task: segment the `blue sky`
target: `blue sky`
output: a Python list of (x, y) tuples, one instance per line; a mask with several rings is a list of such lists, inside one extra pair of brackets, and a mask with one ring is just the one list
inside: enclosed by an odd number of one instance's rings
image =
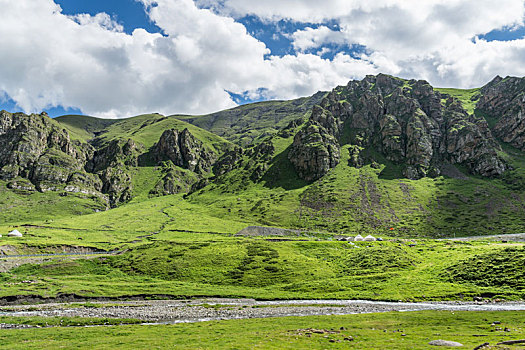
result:
[(265, 99), (288, 99), (312, 94), (319, 90), (328, 90), (351, 79), (360, 79), (365, 75), (383, 72), (407, 78), (425, 79), (436, 86), (469, 87), (482, 85), (497, 75), (525, 75), (525, 49), (524, 4), (522, 0), (503, 0), (499, 4), (486, 0), (455, 2), (440, 0), (427, 3), (414, 0), (348, 2), (344, 0), (327, 0), (323, 3), (310, 0), (287, 2), (269, 0), (255, 4), (250, 0), (93, 0), (87, 1), (65, 0), (18, 0), (2, 5), (6, 20), (0, 27), (0, 50), (5, 53), (0, 70), (0, 109), (29, 112), (45, 111), (52, 116), (67, 114), (84, 114), (115, 118), (156, 111), (166, 114), (181, 113), (201, 114)]
[(124, 27), (124, 31), (130, 35), (135, 28), (143, 28), (152, 33), (157, 32), (161, 32), (161, 29), (151, 22), (145, 13), (143, 4), (133, 0), (58, 0), (54, 1), (61, 6), (64, 14), (73, 15), (80, 13), (88, 13), (92, 15), (103, 12), (109, 15)]

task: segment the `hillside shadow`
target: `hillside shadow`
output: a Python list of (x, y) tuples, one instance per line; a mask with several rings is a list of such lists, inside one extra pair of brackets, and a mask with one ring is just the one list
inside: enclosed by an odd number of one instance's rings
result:
[(274, 158), (268, 170), (261, 179), (264, 183), (264, 186), (268, 188), (282, 188), (286, 190), (292, 190), (304, 187), (308, 185), (308, 182), (299, 178), (292, 164), (287, 157), (291, 147), (291, 145), (275, 157)]
[(147, 167), (154, 166), (158, 165), (154, 158), (153, 147), (146, 151), (148, 152), (143, 153), (138, 156), (138, 165), (142, 167)]
[(384, 166), (378, 177), (382, 179), (388, 180), (401, 179), (405, 178), (402, 173), (403, 169), (403, 164), (397, 164), (387, 159), (384, 155), (377, 151), (371, 148), (368, 148), (362, 151), (363, 155), (364, 165), (370, 165), (374, 167)]

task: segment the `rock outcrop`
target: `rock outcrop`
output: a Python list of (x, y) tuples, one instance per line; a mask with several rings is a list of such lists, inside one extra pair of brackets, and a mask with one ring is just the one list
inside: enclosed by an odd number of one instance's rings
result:
[[(44, 113), (27, 115), (20, 113), (9, 113), (5, 111), (0, 111), (0, 179), (7, 180), (12, 188), (23, 188), (27, 190), (52, 191), (60, 190), (91, 193), (95, 193), (101, 186), (99, 180), (94, 179), (86, 173), (85, 167), (94, 154), (94, 149), (88, 144), (70, 140), (69, 134)], [(33, 186), (29, 185), (27, 181), (28, 179)]]
[(461, 164), (467, 167), (470, 172), (484, 176), (495, 176), (501, 174), (508, 168), (503, 159), (498, 156), (499, 146), (493, 137), (487, 123), (483, 118), (467, 113), (458, 100), (435, 91), (426, 81), (408, 81), (381, 74), (377, 76), (368, 76), (361, 81), (350, 81), (347, 86), (337, 88), (330, 92), (320, 105), (313, 108), (311, 116), (306, 124), (296, 135), (288, 156), (299, 176), (305, 180), (312, 181), (320, 178), (339, 163), (341, 154), (341, 146), (350, 144), (351, 157), (350, 165), (361, 166), (363, 162), (360, 151), (370, 147), (379, 150), (385, 158), (395, 163), (404, 165), (403, 175), (412, 179), (438, 175), (443, 164)]
[(495, 136), (521, 150), (525, 152), (525, 78), (508, 77), (504, 79), (498, 76), (481, 89), (481, 95), (477, 105), (477, 109), (494, 120), (495, 123), (492, 129)]
[(250, 173), (249, 178), (255, 182), (261, 179), (265, 174), (269, 168), (269, 165), (275, 154), (275, 149), (273, 144), (270, 139), (266, 139), (266, 140), (252, 147), (245, 149), (238, 147), (229, 150), (221, 156), (213, 166), (213, 172), (216, 178), (233, 170), (241, 168)]
[(121, 203), (129, 201), (132, 197), (133, 186), (129, 168), (138, 166), (138, 157), (144, 150), (142, 146), (136, 144), (131, 138), (126, 141), (122, 140), (114, 140), (95, 152), (92, 158), (88, 163), (86, 167), (90, 173), (96, 174), (101, 181), (100, 191), (107, 195), (111, 206), (114, 207)]
[(208, 150), (203, 146), (202, 142), (197, 139), (186, 128), (181, 132), (174, 129), (170, 129), (163, 132), (163, 133), (155, 147), (153, 152), (155, 160), (159, 162), (169, 160), (173, 162), (173, 164), (200, 174), (203, 174), (210, 171), (215, 160), (216, 156), (214, 152)]
[(165, 195), (189, 191), (196, 182), (210, 172), (217, 157), (215, 153), (207, 148), (186, 129), (181, 132), (174, 130), (166, 130), (153, 148), (148, 151), (140, 144), (131, 139), (116, 139), (96, 147), (76, 140), (72, 141), (67, 131), (44, 113), (29, 115), (0, 111), (0, 179), (6, 181), (9, 189), (23, 192), (46, 191), (55, 191), (100, 197), (110, 208), (131, 200), (133, 192), (132, 169), (138, 166), (144, 156), (149, 161), (153, 160), (161, 168), (162, 177), (150, 194), (157, 195)]

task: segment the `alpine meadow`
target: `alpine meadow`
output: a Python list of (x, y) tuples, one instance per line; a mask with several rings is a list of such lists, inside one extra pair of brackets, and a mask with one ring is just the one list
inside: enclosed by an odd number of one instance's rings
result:
[[(0, 349), (333, 349), (425, 349), (456, 347), (475, 349), (521, 349), (525, 343), (525, 86), (521, 46), (525, 3), (511, 0), (500, 9), (482, 1), (478, 13), (494, 13), (487, 25), (468, 11), (477, 4), (456, 9), (455, 5), (354, 4), (331, 0), (321, 7), (301, 0), (294, 4), (247, 4), (242, 0), (141, 0), (111, 4), (43, 0), (13, 4), (0, 0), (7, 14), (22, 19), (22, 9), (46, 12), (26, 31), (10, 20), (0, 27), (0, 49), (6, 53), (0, 77)], [(414, 18), (428, 10), (426, 21), (444, 36), (421, 29)], [(61, 28), (62, 34), (52, 32), (49, 51), (39, 44), (51, 28)], [(464, 60), (484, 59), (487, 52), (499, 54), (467, 69)], [(27, 45), (35, 45), (31, 58), (15, 58)], [(469, 13), (461, 26), (455, 22), (462, 13)]]

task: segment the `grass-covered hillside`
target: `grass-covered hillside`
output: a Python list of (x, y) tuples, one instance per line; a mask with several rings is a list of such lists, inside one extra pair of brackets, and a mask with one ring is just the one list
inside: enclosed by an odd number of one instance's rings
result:
[(321, 179), (309, 184), (299, 178), (287, 158), (288, 150), (293, 138), (276, 136), (271, 141), (275, 147), (274, 158), (270, 161), (266, 175), (256, 182), (252, 181), (252, 175), (257, 166), (246, 159), (242, 166), (226, 174), (213, 183), (188, 197), (191, 203), (214, 208), (218, 216), (227, 215), (265, 225), (291, 227), (346, 234), (369, 233), (375, 234), (387, 232), (392, 235), (408, 237), (444, 237), (525, 232), (525, 208), (523, 204), (525, 198), (525, 154), (506, 145), (504, 156), (513, 168), (500, 178), (489, 179), (471, 175), (462, 167), (450, 166), (448, 175), (412, 180), (402, 177), (399, 166), (375, 153), (374, 157), (382, 163), (371, 163), (359, 168), (350, 165), (351, 146), (343, 146), (340, 163)]
[[(62, 294), (72, 294), (88, 297), (122, 297), (138, 295), (168, 295), (175, 298), (203, 296), (224, 297), (245, 297), (263, 299), (359, 299), (416, 301), (421, 300), (449, 300), (483, 298), (523, 299), (525, 295), (522, 266), (525, 262), (523, 245), (481, 242), (457, 242), (426, 240), (412, 241), (387, 240), (382, 242), (357, 242), (353, 244), (312, 236), (282, 240), (237, 237), (221, 233), (204, 232), (208, 229), (196, 223), (189, 226), (196, 231), (180, 230), (176, 219), (168, 221), (152, 232), (138, 226), (131, 232), (129, 228), (133, 218), (128, 216), (128, 225), (115, 223), (102, 229), (79, 229), (58, 227), (65, 222), (52, 223), (57, 227), (21, 227), (26, 237), (17, 242), (3, 239), (3, 243), (12, 243), (11, 252), (27, 253), (60, 251), (69, 244), (81, 245), (121, 251), (120, 255), (71, 259), (62, 257), (22, 261), (0, 275), (4, 287), (0, 291), (0, 297), (19, 295), (38, 295), (49, 298)], [(228, 231), (229, 227), (223, 226), (222, 231)], [(472, 277), (467, 271), (475, 271)], [(177, 212), (165, 210), (172, 215)]]
[(228, 146), (228, 142), (214, 134), (173, 117), (168, 117), (158, 114), (147, 114), (124, 119), (107, 120), (81, 116), (66, 116), (55, 119), (73, 133), (82, 137), (85, 142), (90, 140), (96, 145), (101, 146), (107, 144), (113, 140), (124, 140), (131, 139), (143, 145), (146, 149), (152, 147), (159, 139), (164, 130), (175, 129), (181, 131), (187, 128), (195, 136), (207, 145), (216, 150), (223, 150)]
[[(38, 116), (27, 116), (28, 120), (42, 120), (44, 129), (57, 128), (67, 135), (68, 144), (61, 149), (49, 142), (43, 145), (38, 144), (38, 137), (28, 138), (21, 134), (12, 136), (14, 140), (20, 139), (28, 145), (18, 146), (35, 159), (30, 162), (26, 161), (28, 169), (15, 178), (11, 176), (0, 177), (0, 223), (27, 222), (71, 216), (82, 215), (109, 209), (108, 195), (112, 191), (129, 193), (129, 199), (142, 200), (170, 191), (178, 191), (162, 186), (167, 182), (186, 190), (201, 177), (211, 177), (211, 164), (207, 169), (207, 173), (197, 174), (188, 169), (164, 160), (154, 153), (154, 147), (159, 141), (164, 131), (173, 129), (180, 133), (187, 129), (197, 144), (189, 147), (202, 147), (212, 159), (217, 159), (225, 151), (234, 147), (230, 142), (216, 135), (175, 118), (153, 114), (139, 116), (122, 120), (107, 120), (82, 116), (65, 116), (54, 119)], [(44, 171), (40, 169), (45, 169), (44, 179), (51, 191), (38, 190), (38, 180), (35, 174)], [(18, 160), (17, 153), (1, 155), (2, 158)], [(124, 154), (129, 139), (133, 141), (131, 150)], [(75, 159), (63, 152), (65, 150), (79, 156)], [(19, 164), (13, 164), (13, 168), (20, 168)], [(98, 181), (97, 176), (101, 177), (102, 184)], [(53, 133), (49, 132), (51, 141)]]
[(80, 140), (86, 142), (92, 139), (101, 132), (112, 124), (118, 122), (118, 119), (104, 119), (87, 116), (79, 115), (66, 115), (55, 118), (54, 120), (59, 122), (63, 127), (67, 129), (72, 137)]
[(262, 138), (275, 133), (286, 126), (292, 121), (303, 118), (309, 113), (314, 105), (320, 103), (326, 92), (319, 92), (311, 96), (288, 101), (273, 101), (261, 102), (249, 104), (207, 115), (199, 116), (175, 116), (175, 117), (221, 136), (239, 145), (244, 146), (259, 142)]
[[(401, 149), (399, 131), (403, 122), (413, 141), (428, 121), (418, 107), (399, 118), (399, 125), (385, 117), (381, 139), (351, 125), (363, 120), (340, 121), (352, 107), (360, 117), (369, 101), (379, 101), (379, 85), (354, 88), (365, 97), (355, 101), (328, 99), (313, 111), (305, 107), (312, 99), (249, 105), (205, 117), (169, 117), (153, 114), (111, 121), (73, 115), (52, 120), (42, 115), (24, 116), (24, 128), (37, 123), (47, 142), (40, 143), (39, 133), (30, 133), (26, 138), (11, 129), (10, 139), (40, 152), (33, 160), (17, 148), (1, 159), (22, 159), (19, 163), (1, 168), (19, 173), (0, 182), (0, 297), (27, 295), (50, 297), (67, 294), (95, 297), (124, 297), (134, 295), (182, 297), (210, 296), (273, 299), (338, 298), (386, 300), (422, 300), (490, 298), (524, 299), (523, 244), (485, 241), (469, 242), (440, 241), (435, 238), (525, 232), (525, 153), (501, 138), (492, 138), (488, 127), (502, 124), (501, 119), (477, 107), (485, 90), (462, 90), (442, 89), (439, 96), (428, 84), (396, 80), (383, 76), (376, 79), (393, 80), (393, 93), (386, 98), (400, 108), (410, 105), (438, 103), (446, 130), (445, 118), (455, 118), (457, 127), (446, 136), (468, 142), (451, 156), (474, 154), (476, 163), (450, 163), (450, 159), (438, 159), (442, 172), (416, 179), (404, 177), (408, 162), (424, 158), (425, 147), (415, 148), (415, 158), (392, 158), (385, 149)], [(297, 230), (285, 237), (245, 237), (235, 235), (248, 226), (272, 226)], [(338, 152), (321, 177), (308, 181), (296, 170), (302, 163), (323, 165), (329, 149)], [(1, 258), (1, 255), (65, 252), (106, 251), (119, 252), (102, 256)], [(43, 190), (36, 190), (34, 174), (47, 169), (44, 180), (55, 179), (64, 158), (71, 169), (65, 183), (60, 178)], [(503, 175), (473, 175), (473, 165), (502, 164)], [(385, 242), (338, 242), (337, 236), (353, 236), (357, 234), (382, 236)], [(21, 238), (5, 237), (14, 228), (23, 233)], [(118, 199), (110, 210), (107, 195)], [(350, 98), (350, 85), (339, 89)], [(290, 160), (293, 147), (301, 158)]]
[[(123, 143), (130, 139), (134, 140), (140, 152), (146, 154), (158, 141), (164, 131), (170, 129), (182, 130), (186, 128), (208, 149), (215, 153), (218, 163), (228, 165), (216, 175), (217, 167), (213, 167), (202, 182), (191, 191), (191, 184), (199, 180), (193, 172), (176, 166), (153, 162), (149, 157), (139, 156), (136, 164), (121, 164), (119, 170), (129, 177), (131, 202), (114, 211), (113, 217), (138, 207), (148, 208), (152, 196), (160, 195), (158, 189), (168, 177), (185, 191), (184, 198), (166, 198), (161, 200), (206, 211), (209, 218), (250, 224), (302, 229), (332, 234), (384, 234), (405, 237), (443, 237), (525, 232), (525, 206), (525, 153), (499, 139), (501, 146), (498, 156), (505, 160), (509, 169), (501, 176), (489, 178), (471, 174), (465, 165), (448, 165), (439, 176), (410, 180), (403, 175), (404, 163), (392, 160), (375, 147), (365, 148), (349, 141), (359, 138), (359, 133), (349, 127), (343, 127), (339, 163), (319, 180), (308, 182), (300, 178), (289, 157), (295, 135), (303, 126), (310, 113), (308, 107), (326, 94), (318, 94), (313, 97), (289, 101), (279, 101), (251, 104), (206, 116), (166, 116), (151, 114), (120, 120), (108, 120), (79, 116), (64, 116), (52, 121), (70, 132), (71, 137), (90, 143), (99, 149), (115, 141)], [(0, 218), (4, 224), (15, 224), (87, 214), (106, 209), (100, 197), (82, 193), (49, 192), (44, 193), (10, 189), (7, 181), (0, 186)], [(486, 116), (491, 124), (490, 116), (474, 109), (483, 89), (440, 89), (443, 100), (454, 97), (468, 113)], [(235, 146), (217, 134), (244, 146), (242, 150), (238, 148), (224, 159), (223, 154)], [(255, 145), (270, 145), (264, 149)], [(290, 120), (298, 121), (289, 125)]]

